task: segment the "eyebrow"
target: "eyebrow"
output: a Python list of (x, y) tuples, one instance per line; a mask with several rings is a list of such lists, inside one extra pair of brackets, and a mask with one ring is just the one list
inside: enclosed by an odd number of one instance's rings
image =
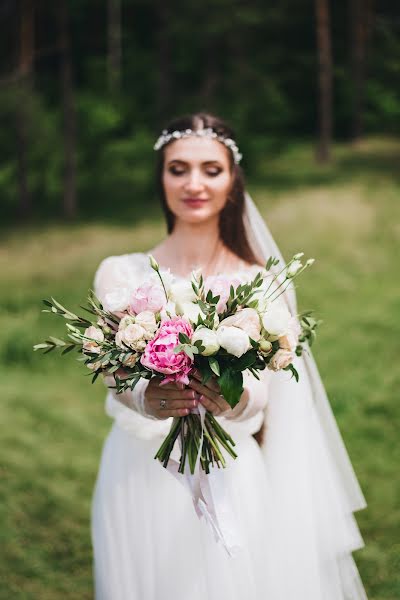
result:
[[(204, 161), (200, 164), (214, 164), (216, 163), (220, 165), (222, 164), (220, 160), (216, 159), (214, 159), (212, 160)], [(177, 158), (175, 159), (173, 159), (169, 160), (167, 164), (171, 164), (172, 163), (177, 162), (185, 164), (188, 164), (188, 162), (184, 160)]]

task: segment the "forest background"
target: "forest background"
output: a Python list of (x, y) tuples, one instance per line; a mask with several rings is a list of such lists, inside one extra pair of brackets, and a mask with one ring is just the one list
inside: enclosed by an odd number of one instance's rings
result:
[(398, 246), (400, 234), (400, 10), (397, 2), (365, 0), (281, 0), (272, 4), (259, 0), (204, 0), (200, 3), (180, 0), (18, 0), (0, 1), (0, 312), (1, 476), (0, 507), (1, 529), (0, 598), (92, 598), (90, 503), (102, 444), (111, 423), (103, 411), (104, 390), (98, 382), (93, 388), (73, 360), (33, 354), (31, 347), (49, 333), (60, 334), (63, 326), (41, 315), (41, 299), (52, 295), (74, 308), (82, 304), (99, 262), (107, 255), (148, 250), (166, 233), (154, 184), (154, 143), (166, 119), (203, 108), (221, 115), (234, 126), (248, 186), (286, 257), (301, 249), (318, 260), (298, 291), (301, 307), (315, 309), (324, 321), (315, 353), (342, 434), (369, 506), (356, 516), (367, 546), (354, 554), (370, 600), (396, 600), (400, 597), (399, 526), (398, 430), (400, 376), (395, 366), (399, 340)]

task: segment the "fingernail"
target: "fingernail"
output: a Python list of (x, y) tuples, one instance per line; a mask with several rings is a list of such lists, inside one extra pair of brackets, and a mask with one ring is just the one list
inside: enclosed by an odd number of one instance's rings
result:
[(198, 401), (196, 400), (195, 399), (192, 403), (193, 408), (194, 407), (197, 407), (198, 405)]

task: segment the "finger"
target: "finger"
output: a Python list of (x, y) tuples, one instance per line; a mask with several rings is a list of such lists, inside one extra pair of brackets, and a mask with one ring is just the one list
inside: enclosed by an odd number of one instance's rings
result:
[(162, 419), (166, 419), (170, 417), (179, 417), (186, 416), (190, 413), (190, 409), (185, 408), (181, 409), (168, 410), (166, 415), (163, 410), (158, 410), (156, 413), (157, 418)]
[(198, 398), (198, 394), (195, 390), (191, 389), (182, 390), (172, 389), (165, 390), (161, 388), (155, 388), (152, 392), (151, 397), (157, 399), (166, 399), (193, 400)]
[(179, 382), (169, 382), (164, 384), (162, 383), (162, 379), (157, 377), (158, 378), (152, 378), (155, 383), (156, 387), (159, 387), (163, 389), (171, 389), (178, 390), (176, 389), (183, 390), (185, 387), (185, 385)]
[[(166, 404), (165, 408), (161, 408), (161, 410), (169, 411), (170, 409), (172, 410), (184, 408), (192, 409), (198, 406), (198, 400), (192, 400), (170, 399), (166, 399)], [(152, 402), (153, 406), (157, 407), (157, 411), (160, 407), (160, 400), (156, 400)]]
[(195, 380), (190, 380), (189, 386), (195, 390), (202, 395), (211, 400), (218, 405), (222, 412), (229, 408), (229, 405), (223, 397), (219, 394), (206, 387)]
[[(204, 385), (215, 392), (219, 394), (220, 392), (220, 387), (214, 375), (205, 383), (201, 385)], [(191, 372), (191, 376), (192, 376), (201, 383), (202, 381), (202, 375), (199, 370), (195, 369)]]
[(210, 399), (205, 396), (202, 395), (199, 400), (202, 405), (210, 412), (214, 415), (218, 415), (222, 412), (219, 406), (214, 402)]

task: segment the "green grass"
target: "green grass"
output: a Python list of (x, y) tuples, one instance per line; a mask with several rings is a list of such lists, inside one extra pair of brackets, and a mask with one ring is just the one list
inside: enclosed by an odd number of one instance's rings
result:
[[(315, 308), (324, 321), (315, 354), (349, 453), (369, 505), (356, 516), (367, 546), (355, 555), (370, 600), (394, 600), (400, 597), (400, 567), (398, 447), (400, 373), (396, 362), (400, 339), (398, 264), (400, 229), (400, 140), (371, 139), (356, 147), (341, 145), (335, 148), (335, 161), (330, 167), (316, 168), (310, 145), (292, 146), (279, 156), (262, 158), (259, 165), (259, 177), (250, 188), (286, 257), (301, 249), (318, 260), (304, 277), (298, 291), (301, 308)], [(103, 410), (104, 390), (100, 383), (93, 386), (74, 360), (34, 354), (30, 347), (48, 333), (62, 331), (63, 323), (40, 313), (41, 299), (53, 295), (75, 308), (83, 301), (97, 265), (105, 255), (150, 249), (165, 233), (162, 221), (106, 225), (104, 221), (73, 225), (55, 225), (4, 231), (0, 249), (0, 329), (1, 399), (1, 502), (0, 506), (2, 559), (0, 567), (0, 598), (54, 600), (58, 598), (84, 599), (92, 597), (90, 526), (90, 503), (101, 447), (110, 423)]]

